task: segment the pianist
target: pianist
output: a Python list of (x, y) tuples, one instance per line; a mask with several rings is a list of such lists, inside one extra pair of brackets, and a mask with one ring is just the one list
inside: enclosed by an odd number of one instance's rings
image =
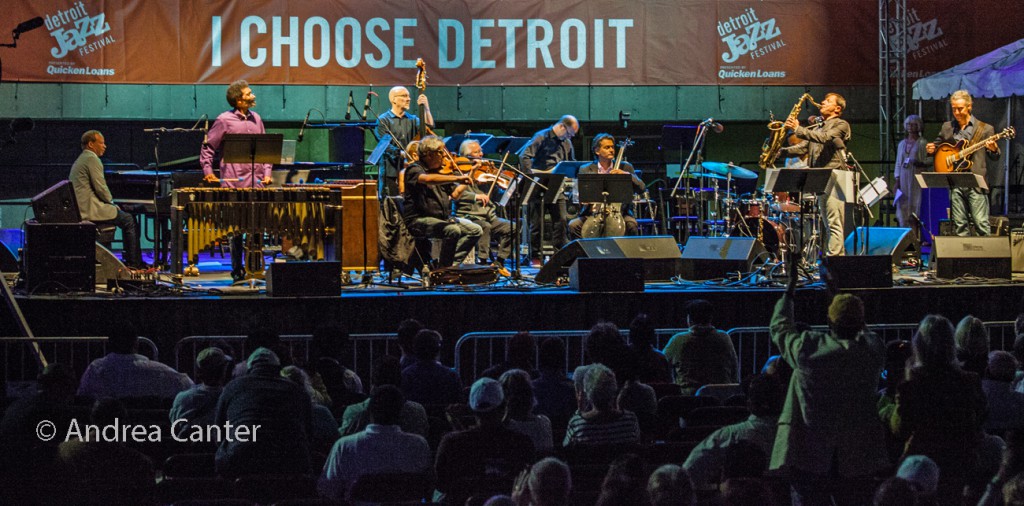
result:
[(103, 164), (99, 157), (105, 153), (106, 147), (104, 136), (98, 131), (89, 130), (82, 135), (81, 142), (83, 151), (72, 166), (69, 177), (73, 187), (82, 219), (94, 222), (111, 222), (121, 230), (124, 248), (122, 259), (126, 266), (134, 268), (148, 268), (141, 258), (141, 251), (136, 222), (132, 216), (115, 205), (105, 179)]
[[(246, 80), (238, 80), (229, 85), (226, 92), (226, 100), (233, 109), (219, 114), (208, 134), (208, 141), (201, 146), (200, 162), (206, 182), (213, 183), (219, 182), (222, 187), (241, 188), (261, 188), (271, 182), (272, 164), (226, 163), (219, 163), (220, 179), (214, 172), (215, 161), (219, 162), (223, 138), (224, 134), (234, 133), (265, 134), (265, 127), (259, 115), (250, 109), (255, 106), (256, 97)], [(243, 235), (239, 233), (233, 236), (231, 244), (232, 278), (237, 281), (245, 278), (243, 259)]]

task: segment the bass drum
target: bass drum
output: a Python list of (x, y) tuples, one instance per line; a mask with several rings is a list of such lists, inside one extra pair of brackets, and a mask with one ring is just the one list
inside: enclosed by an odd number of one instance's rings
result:
[(772, 219), (760, 218), (743, 220), (735, 224), (730, 232), (730, 236), (751, 237), (760, 237), (766, 250), (781, 259), (784, 252), (788, 250), (789, 241), (788, 232), (788, 227), (784, 224)]

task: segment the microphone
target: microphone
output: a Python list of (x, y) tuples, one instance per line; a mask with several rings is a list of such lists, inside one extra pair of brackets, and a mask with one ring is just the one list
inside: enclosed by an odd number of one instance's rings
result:
[(846, 150), (845, 142), (841, 138), (835, 137), (832, 140), (832, 144), (835, 149), (840, 155), (844, 163), (848, 160), (848, 154)]
[(36, 29), (44, 25), (44, 21), (42, 17), (36, 17), (19, 24), (13, 31), (15, 38), (19, 35), (26, 32)]
[(704, 120), (701, 124), (712, 129), (716, 134), (724, 132), (724, 125), (716, 121), (712, 118), (707, 118), (709, 119)]
[(312, 109), (308, 110), (300, 128), (297, 138), (297, 142), (303, 142), (304, 130), (308, 122), (309, 117), (311, 113)]
[(362, 110), (361, 118), (364, 122), (367, 118), (367, 115), (370, 107), (371, 97), (375, 92), (369, 91), (366, 96), (364, 103), (363, 112)]
[(351, 120), (351, 111), (353, 107), (354, 103), (353, 98), (353, 91), (350, 90), (350, 94), (349, 92), (347, 107), (345, 115), (345, 120)]

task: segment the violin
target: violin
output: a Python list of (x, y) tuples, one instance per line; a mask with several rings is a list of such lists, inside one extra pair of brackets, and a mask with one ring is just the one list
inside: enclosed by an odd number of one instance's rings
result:
[(491, 184), (496, 185), (503, 190), (507, 190), (512, 181), (515, 179), (515, 172), (507, 170), (499, 170), (494, 161), (486, 158), (471, 158), (463, 156), (459, 156), (454, 158), (455, 165), (463, 172), (467, 172), (476, 183), (483, 184)]

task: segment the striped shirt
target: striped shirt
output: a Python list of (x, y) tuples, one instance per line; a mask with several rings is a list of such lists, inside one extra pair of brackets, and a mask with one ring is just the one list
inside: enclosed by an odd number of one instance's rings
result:
[(637, 416), (631, 411), (623, 411), (617, 414), (607, 413), (589, 419), (585, 418), (577, 411), (570, 420), (565, 437), (562, 446), (620, 444), (639, 443), (640, 433)]

